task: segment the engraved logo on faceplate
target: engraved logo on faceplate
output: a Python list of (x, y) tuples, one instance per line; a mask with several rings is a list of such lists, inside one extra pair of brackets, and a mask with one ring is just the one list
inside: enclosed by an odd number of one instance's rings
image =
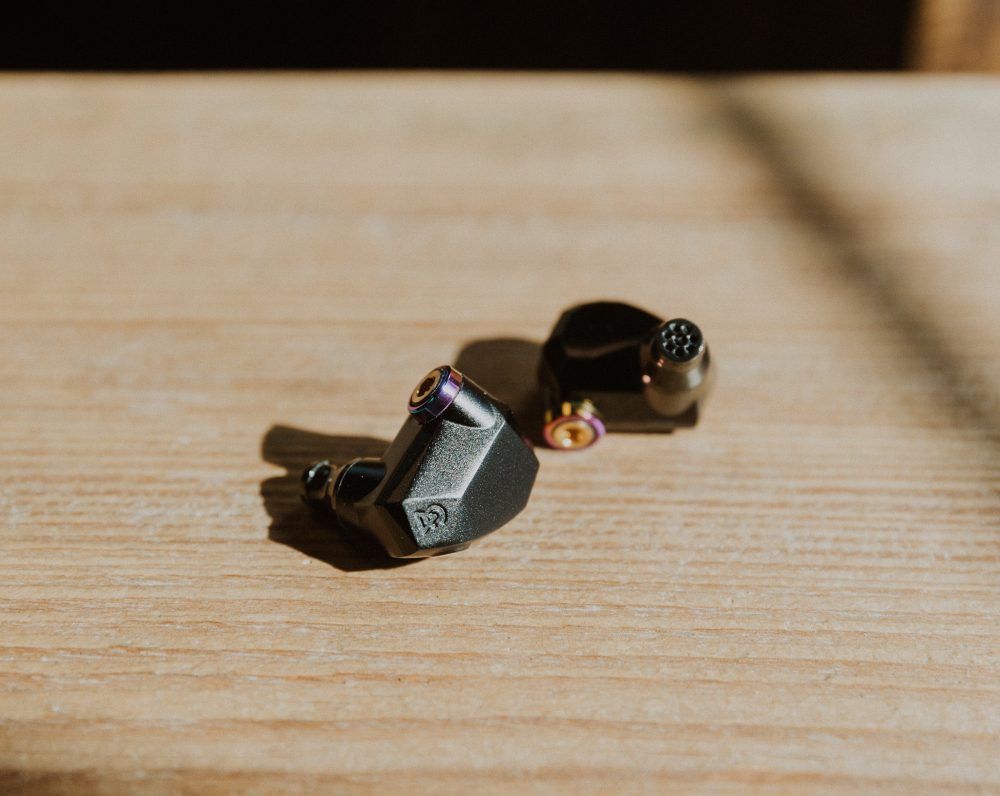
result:
[(431, 531), (437, 530), (443, 527), (447, 521), (447, 512), (443, 506), (437, 503), (428, 505), (425, 509), (415, 511), (414, 513), (420, 528), (421, 533), (425, 534)]

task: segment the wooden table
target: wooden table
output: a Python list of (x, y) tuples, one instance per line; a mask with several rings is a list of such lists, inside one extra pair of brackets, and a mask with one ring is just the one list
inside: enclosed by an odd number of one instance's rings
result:
[[(116, 77), (12, 76), (0, 78), (0, 441), (0, 770), (0, 792), (423, 791), (427, 792), (1000, 791), (1000, 156), (1000, 80), (995, 78), (823, 77), (704, 80), (654, 76), (346, 74)], [(298, 471), (313, 458), (377, 454), (400, 426), (410, 388), (428, 368), (449, 360), (523, 412), (531, 399), (536, 348), (564, 306), (608, 296), (700, 322), (720, 369), (717, 387), (698, 428), (664, 436), (615, 435), (581, 455), (540, 450), (541, 472), (527, 511), (466, 553), (395, 568), (307, 516), (297, 498)]]

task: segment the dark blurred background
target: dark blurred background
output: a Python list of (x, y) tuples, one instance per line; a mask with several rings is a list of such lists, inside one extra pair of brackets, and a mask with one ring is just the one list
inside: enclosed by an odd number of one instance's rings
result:
[(665, 70), (703, 72), (759, 70), (890, 70), (910, 67), (961, 68), (962, 64), (946, 64), (940, 40), (949, 39), (952, 61), (977, 57), (985, 32), (997, 29), (997, 0), (743, 0), (695, 0), (685, 3), (586, 2), (490, 3), (394, 2), (374, 0), (341, 4), (203, 4), (196, 10), (165, 4), (132, 7), (130, 12), (114, 11), (115, 5), (74, 4), (72, 8), (23, 4), (5, 12), (0, 31), (0, 68), (31, 70), (139, 70), (393, 68)]
[(0, 69), (32, 70), (403, 69), (587, 69), (707, 72), (805, 70), (1000, 69), (1000, 0), (692, 0), (686, 3), (598, 2), (409, 2), (373, 0), (364, 3), (202, 4), (195, 9), (182, 3), (132, 5), (124, 12), (112, 4), (14, 4), (0, 15)]

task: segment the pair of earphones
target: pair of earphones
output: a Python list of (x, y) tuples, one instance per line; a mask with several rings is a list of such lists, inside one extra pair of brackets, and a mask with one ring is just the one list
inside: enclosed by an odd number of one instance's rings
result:
[[(410, 393), (406, 422), (381, 458), (358, 458), (335, 469), (328, 460), (311, 465), (303, 474), (304, 500), (349, 528), (369, 533), (394, 558), (426, 557), (459, 551), (507, 523), (526, 506), (540, 465), (530, 441), (518, 429), (511, 409), (452, 367), (444, 365), (429, 372)], [(545, 407), (542, 437), (551, 448), (576, 451), (596, 444), (607, 432), (667, 432), (695, 425), (713, 375), (705, 337), (694, 323), (679, 318), (666, 321), (629, 304), (597, 301), (564, 311), (542, 349), (538, 381)]]

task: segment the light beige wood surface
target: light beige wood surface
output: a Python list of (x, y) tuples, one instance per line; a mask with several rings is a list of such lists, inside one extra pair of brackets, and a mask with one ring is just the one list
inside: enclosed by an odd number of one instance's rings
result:
[[(424, 791), (429, 792), (971, 792), (1000, 790), (1000, 319), (1000, 81), (982, 78), (830, 77), (706, 80), (645, 76), (362, 75), (2, 77), (0, 89), (0, 792)], [(410, 388), (429, 367), (456, 360), (488, 388), (526, 412), (537, 345), (564, 306), (607, 296), (700, 322), (719, 365), (717, 388), (697, 429), (664, 436), (610, 436), (592, 453), (541, 452), (539, 481), (526, 512), (464, 554), (392, 568), (306, 517), (296, 496), (298, 470), (312, 459), (376, 453), (399, 429)]]

